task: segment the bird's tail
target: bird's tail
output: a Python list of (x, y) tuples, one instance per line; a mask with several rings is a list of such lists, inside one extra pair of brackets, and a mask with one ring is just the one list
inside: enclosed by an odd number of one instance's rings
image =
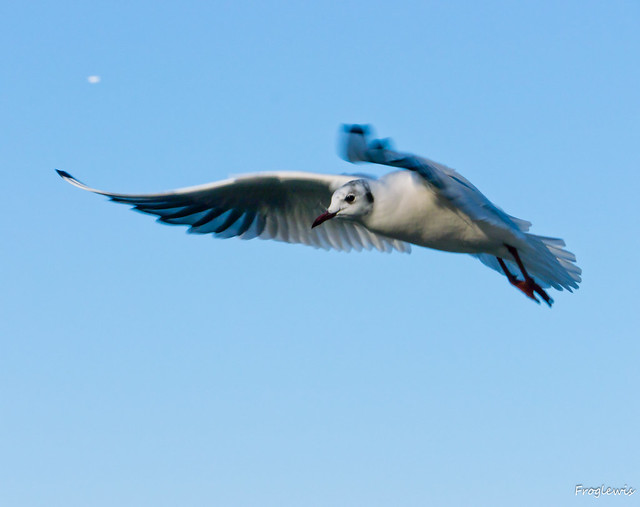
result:
[[(540, 286), (545, 288), (550, 287), (559, 290), (565, 289), (571, 292), (579, 287), (578, 285), (581, 281), (581, 269), (575, 264), (576, 258), (574, 254), (564, 249), (565, 243), (562, 239), (546, 237), (525, 233), (526, 243), (518, 245), (518, 252), (525, 267), (528, 272)], [(488, 254), (477, 254), (476, 257), (487, 266), (503, 274), (496, 257)], [(520, 270), (514, 261), (504, 259), (510, 271), (515, 274), (519, 274)]]

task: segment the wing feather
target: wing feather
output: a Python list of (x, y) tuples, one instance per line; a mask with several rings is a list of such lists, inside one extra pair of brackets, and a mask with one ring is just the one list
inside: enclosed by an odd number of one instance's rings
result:
[(323, 203), (329, 204), (333, 192), (342, 185), (356, 178), (348, 175), (326, 175), (297, 172), (282, 172), (250, 174), (208, 184), (155, 194), (132, 195), (112, 193), (90, 188), (63, 171), (58, 171), (59, 175), (72, 185), (107, 197), (116, 202), (129, 205), (140, 212), (157, 216), (159, 221), (166, 224), (189, 226), (188, 233), (211, 234), (219, 238), (239, 237), (243, 239), (261, 238), (308, 245), (319, 248), (347, 251), (374, 247), (382, 251), (394, 249), (403, 252), (411, 251), (408, 244), (376, 235), (357, 223), (346, 220), (334, 220), (311, 230), (313, 219), (324, 211)]

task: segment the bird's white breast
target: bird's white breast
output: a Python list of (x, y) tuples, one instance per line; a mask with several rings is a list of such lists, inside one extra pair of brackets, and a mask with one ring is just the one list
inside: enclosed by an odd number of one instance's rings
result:
[(372, 231), (392, 238), (435, 249), (465, 253), (475, 253), (491, 251), (495, 246), (495, 240), (490, 240), (481, 227), (448, 200), (438, 195), (418, 174), (407, 171), (397, 171), (389, 174), (373, 183), (375, 201), (372, 213), (363, 218), (364, 225)]

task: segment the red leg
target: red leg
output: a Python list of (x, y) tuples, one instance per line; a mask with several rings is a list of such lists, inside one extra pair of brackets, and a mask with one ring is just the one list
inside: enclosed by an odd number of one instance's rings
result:
[(537, 294), (551, 307), (553, 300), (531, 277), (524, 266), (516, 249), (508, 245), (505, 245), (518, 265), (524, 278), (523, 281), (518, 280), (516, 276), (511, 273), (502, 259), (498, 257), (497, 259), (503, 271), (507, 277), (510, 283), (523, 292), (528, 297), (539, 303), (538, 299), (534, 295)]
[(507, 277), (509, 281), (512, 285), (516, 285), (518, 281), (517, 277), (510, 272), (507, 267), (502, 258), (498, 257), (496, 257), (504, 273)]
[(504, 273), (507, 277), (511, 285), (512, 285), (522, 291), (528, 297), (539, 303), (539, 300), (535, 296), (533, 290), (527, 286), (525, 281), (518, 280), (516, 276), (511, 273), (508, 269), (502, 258), (496, 257)]

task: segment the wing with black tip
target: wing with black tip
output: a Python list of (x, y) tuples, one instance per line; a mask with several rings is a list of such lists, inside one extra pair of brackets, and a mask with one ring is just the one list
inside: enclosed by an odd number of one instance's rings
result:
[(57, 171), (62, 178), (76, 187), (109, 197), (112, 201), (129, 205), (142, 212), (158, 216), (158, 221), (168, 224), (188, 226), (191, 233), (210, 234), (218, 238), (269, 239), (292, 243), (300, 243), (318, 248), (348, 251), (374, 248), (386, 252), (397, 251), (410, 252), (410, 246), (406, 243), (374, 234), (360, 224), (346, 220), (333, 220), (313, 229), (311, 225), (316, 217), (324, 212), (331, 199), (332, 194), (338, 187), (355, 178), (343, 175), (326, 175), (298, 172), (281, 172), (250, 174), (208, 184), (155, 194), (130, 195), (107, 192), (88, 187), (64, 171)]

